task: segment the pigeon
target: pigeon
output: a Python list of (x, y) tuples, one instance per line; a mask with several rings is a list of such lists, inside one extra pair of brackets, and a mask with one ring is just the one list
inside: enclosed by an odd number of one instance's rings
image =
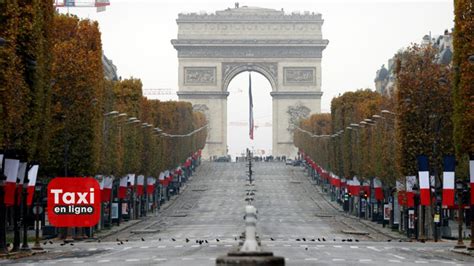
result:
[(334, 243), (336, 240), (337, 239), (333, 239)]
[(355, 242), (359, 242), (359, 240), (357, 239), (355, 239)]
[(47, 241), (46, 241), (42, 244), (45, 245), (47, 244)]
[(119, 241), (117, 244), (117, 245), (121, 245)]
[(352, 239), (347, 239), (348, 242), (352, 242)]
[(188, 243), (190, 241), (187, 237), (186, 239), (186, 243)]
[(159, 238), (159, 241), (161, 241), (161, 238)]
[(342, 242), (345, 242), (347, 240), (343, 239), (342, 238)]
[(145, 241), (145, 240), (142, 236), (141, 241)]
[(126, 239), (125, 242), (128, 242), (128, 239)]
[(400, 240), (399, 238), (399, 242), (402, 242), (401, 238)]
[(320, 238), (317, 238), (318, 242), (322, 241), (320, 239)]
[(66, 243), (61, 243), (60, 246), (64, 246), (65, 244)]
[(49, 243), (52, 244), (54, 243), (50, 240)]
[(296, 240), (297, 241), (301, 241), (298, 237)]
[(199, 242), (199, 240), (194, 241), (196, 242), (197, 245)]
[(272, 241), (274, 241), (274, 239), (272, 238), (269, 239)]
[(387, 242), (391, 242), (391, 239), (388, 239)]
[(234, 241), (237, 241), (237, 237), (233, 238), (236, 240)]
[(304, 241), (306, 241), (306, 239), (304, 238), (301, 239)]
[(119, 242), (120, 242), (119, 238), (117, 238), (116, 241)]
[(98, 239), (98, 243), (102, 242), (100, 241), (102, 240)]
[(173, 242), (177, 240), (176, 239), (172, 238), (171, 238)]
[(74, 246), (74, 244), (72, 243), (69, 244), (72, 246)]
[(123, 241), (120, 241), (120, 244), (123, 245)]
[(327, 240), (323, 237), (322, 240), (325, 241)]
[(209, 243), (207, 242), (209, 241), (205, 240), (204, 239), (205, 243)]
[(215, 240), (218, 242), (220, 242), (220, 240), (218, 239)]
[(312, 242), (316, 242), (315, 241), (314, 237), (313, 239), (311, 239)]
[(305, 247), (305, 250), (308, 250), (308, 247)]

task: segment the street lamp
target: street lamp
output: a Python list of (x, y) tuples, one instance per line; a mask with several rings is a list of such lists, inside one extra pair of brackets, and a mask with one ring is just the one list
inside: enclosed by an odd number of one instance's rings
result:
[(463, 242), (462, 230), (463, 216), (462, 202), (462, 198), (464, 187), (464, 183), (462, 180), (458, 179), (455, 184), (458, 197), (458, 240), (456, 245), (454, 248), (458, 249), (461, 248), (466, 248), (466, 247)]
[(43, 185), (41, 181), (39, 179), (36, 183), (35, 189), (35, 193), (37, 198), (36, 202), (36, 206), (34, 207), (35, 221), (35, 241), (34, 245), (32, 249), (35, 250), (43, 250), (43, 249), (40, 244), (39, 238), (40, 222), (39, 216), (43, 211), (43, 209), (41, 205), (42, 193), (41, 194)]
[(120, 113), (117, 111), (110, 111), (112, 112), (105, 113), (104, 116), (113, 116), (114, 117), (118, 115)]
[(381, 113), (384, 114), (389, 114), (394, 115), (396, 114), (388, 110), (383, 109), (385, 110), (381, 110)]

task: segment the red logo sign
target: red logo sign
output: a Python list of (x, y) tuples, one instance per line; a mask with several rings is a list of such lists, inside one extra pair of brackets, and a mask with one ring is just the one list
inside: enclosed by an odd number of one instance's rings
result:
[(53, 226), (60, 227), (88, 227), (95, 226), (98, 222), (100, 218), (100, 187), (98, 181), (93, 178), (63, 178), (59, 177), (50, 181), (48, 185), (48, 215), (49, 221)]

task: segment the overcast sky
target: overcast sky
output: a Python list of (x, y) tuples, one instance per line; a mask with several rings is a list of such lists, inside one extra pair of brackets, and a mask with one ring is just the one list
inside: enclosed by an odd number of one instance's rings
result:
[[(352, 0), (253, 0), (240, 2), (240, 6), (253, 6), (278, 9), (282, 8), (287, 12), (306, 10), (321, 13), (324, 20), (322, 29), (324, 38), (329, 40), (329, 44), (323, 52), (322, 67), (322, 112), (329, 112), (331, 99), (341, 93), (362, 88), (374, 88), (375, 71), (399, 50), (413, 43), (419, 43), (424, 35), (431, 32), (433, 36), (441, 34), (447, 29), (453, 28), (453, 0), (426, 1), (398, 0)], [(204, 1), (176, 0), (110, 0), (111, 4), (105, 12), (96, 13), (94, 9), (80, 8), (70, 9), (69, 12), (84, 18), (88, 18), (99, 21), (102, 34), (102, 40), (104, 52), (118, 68), (118, 74), (124, 78), (133, 76), (142, 80), (145, 88), (169, 88), (177, 91), (177, 70), (178, 66), (177, 53), (169, 42), (177, 36), (176, 19), (179, 13), (206, 11), (212, 12), (234, 6), (235, 1), (217, 0)], [(247, 106), (245, 92), (248, 86), (248, 74), (242, 73), (233, 80), (229, 88), (231, 95), (228, 100), (228, 121), (247, 121), (247, 112), (242, 112), (241, 105)], [(256, 72), (253, 76), (254, 98), (258, 99), (255, 108), (256, 124), (271, 122), (271, 109), (270, 84)], [(229, 147), (234, 153), (249, 144), (268, 150), (271, 146), (271, 128), (261, 128), (256, 131), (257, 140), (252, 143), (247, 143), (247, 127), (231, 129), (233, 134), (229, 134)], [(175, 95), (160, 98), (165, 99), (178, 99)]]

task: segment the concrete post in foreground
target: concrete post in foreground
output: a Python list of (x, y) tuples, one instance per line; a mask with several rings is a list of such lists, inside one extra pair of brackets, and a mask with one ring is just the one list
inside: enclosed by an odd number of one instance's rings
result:
[(262, 251), (256, 239), (256, 228), (257, 212), (255, 206), (247, 205), (246, 210), (245, 221), (246, 225), (245, 240), (242, 247), (239, 251), (231, 251), (225, 256), (218, 257), (215, 264), (219, 266), (230, 265), (261, 266), (266, 266), (264, 265), (273, 266), (282, 266), (286, 263), (283, 257), (275, 257), (272, 252), (268, 252)]

